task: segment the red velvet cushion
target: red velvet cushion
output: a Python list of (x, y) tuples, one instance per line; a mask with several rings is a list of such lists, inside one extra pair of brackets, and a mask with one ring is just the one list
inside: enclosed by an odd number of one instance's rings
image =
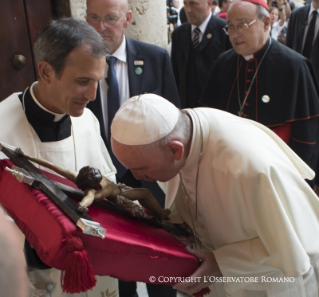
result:
[[(5, 208), (37, 252), (42, 261), (55, 268), (61, 269), (67, 255), (65, 241), (70, 234), (81, 238), (85, 249), (89, 254), (95, 275), (107, 275), (127, 281), (139, 281), (150, 283), (149, 277), (154, 275), (156, 279), (154, 283), (159, 283), (158, 276), (177, 277), (187, 277), (195, 271), (199, 264), (198, 260), (187, 252), (184, 246), (165, 230), (123, 217), (106, 210), (91, 206), (88, 213), (97, 222), (107, 229), (104, 240), (97, 237), (83, 234), (81, 230), (74, 225), (50, 199), (41, 192), (17, 181), (10, 173), (4, 170), (5, 166), (11, 167), (13, 163), (9, 160), (0, 160), (0, 202)], [(58, 181), (76, 187), (74, 184), (62, 178), (45, 172), (48, 177)]]

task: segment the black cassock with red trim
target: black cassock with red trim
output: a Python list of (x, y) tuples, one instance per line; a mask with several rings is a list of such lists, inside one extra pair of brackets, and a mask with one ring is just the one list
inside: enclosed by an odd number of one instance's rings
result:
[[(317, 79), (310, 62), (306, 59), (292, 50), (272, 39), (270, 44), (270, 38), (260, 50), (247, 60), (232, 49), (222, 54), (216, 62), (209, 79), (202, 97), (201, 103), (206, 106), (224, 110), (237, 115), (242, 106), (242, 116), (256, 121), (270, 128), (280, 136), (311, 168), (315, 170), (317, 160), (319, 141), (318, 119), (319, 115), (319, 88)], [(254, 79), (245, 103), (243, 103), (259, 64), (264, 55), (264, 58)], [(237, 68), (239, 68), (239, 80), (237, 83)], [(269, 49), (265, 56), (268, 45)]]

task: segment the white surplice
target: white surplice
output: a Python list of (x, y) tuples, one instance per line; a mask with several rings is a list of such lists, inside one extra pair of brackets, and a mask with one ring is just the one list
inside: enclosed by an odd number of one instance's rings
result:
[[(112, 163), (111, 159), (102, 139), (100, 135), (100, 129), (98, 121), (90, 110), (85, 109), (83, 115), (79, 117), (71, 117), (71, 136), (63, 140), (52, 142), (41, 142), (35, 131), (29, 123), (23, 110), (22, 105), (18, 97), (19, 93), (15, 93), (0, 103), (0, 142), (8, 144), (12, 146), (19, 147), (28, 155), (43, 158), (49, 161), (71, 170), (78, 171), (83, 167), (88, 165), (100, 169), (103, 175), (112, 181), (116, 183), (116, 170)], [(91, 290), (78, 294), (68, 294), (64, 293), (63, 296), (82, 297), (99, 297), (103, 294), (108, 294), (113, 297), (118, 297), (118, 280), (107, 276), (97, 276), (97, 285)], [(50, 297), (58, 297), (62, 296), (62, 290), (60, 284), (60, 271), (52, 268), (44, 272), (54, 284), (56, 287)], [(24, 237), (20, 235), (21, 241), (21, 249), (23, 249), (24, 241)], [(5, 154), (0, 153), (0, 159), (6, 158)], [(49, 171), (48, 169), (40, 167), (42, 169)], [(35, 166), (39, 167), (36, 163)]]

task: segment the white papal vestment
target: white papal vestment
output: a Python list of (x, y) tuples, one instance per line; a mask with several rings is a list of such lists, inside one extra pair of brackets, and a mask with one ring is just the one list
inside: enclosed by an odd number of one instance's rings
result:
[[(196, 231), (201, 243), (201, 249), (213, 252), (224, 277), (258, 277), (260, 281), (254, 282), (243, 281), (239, 282), (217, 282), (211, 285), (211, 296), (242, 296), (257, 297), (261, 296), (278, 297), (318, 297), (319, 253), (319, 201), (317, 196), (303, 179), (313, 179), (314, 173), (277, 135), (267, 128), (256, 122), (244, 119), (219, 110), (204, 108), (198, 108), (193, 110), (186, 110), (192, 119), (193, 127), (192, 143), (187, 161), (180, 173), (187, 195), (187, 200), (178, 176), (166, 183), (166, 206), (172, 210), (172, 221), (178, 223), (186, 222), (191, 228), (195, 220), (196, 202), (196, 176), (201, 145), (201, 125), (203, 133), (203, 157), (199, 168), (197, 200), (198, 214)], [(294, 282), (268, 282), (269, 278), (294, 277)]]

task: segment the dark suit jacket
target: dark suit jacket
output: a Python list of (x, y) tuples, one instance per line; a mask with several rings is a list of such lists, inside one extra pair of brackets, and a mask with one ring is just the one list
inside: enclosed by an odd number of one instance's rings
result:
[[(215, 62), (221, 53), (231, 48), (228, 37), (222, 28), (226, 26), (226, 21), (217, 17), (212, 15), (205, 32), (204, 32), (202, 41), (200, 42), (196, 58), (196, 66), (200, 84), (200, 88), (203, 90), (205, 86)], [(186, 76), (189, 53), (191, 42), (191, 24), (187, 22), (174, 30), (172, 36), (172, 50), (171, 57), (172, 65), (181, 102), (182, 107), (185, 107), (187, 84), (187, 80)]]
[[(153, 93), (161, 96), (168, 100), (178, 107), (180, 107), (179, 97), (174, 78), (169, 56), (166, 50), (157, 46), (132, 39), (126, 37), (126, 45), (129, 83), (130, 97), (146, 93)], [(105, 144), (107, 144), (107, 140), (101, 104), (100, 91), (98, 89), (96, 100), (90, 102), (87, 106), (93, 112), (100, 122), (101, 134)], [(142, 74), (138, 75), (134, 72), (137, 67), (141, 67), (143, 71)], [(144, 65), (134, 65), (134, 61), (144, 61)]]
[[(293, 11), (290, 16), (287, 34), (286, 41), (286, 45), (297, 52), (302, 54), (302, 47), (305, 30), (306, 26), (308, 22), (308, 17), (310, 9), (310, 4)], [(316, 75), (319, 83), (319, 33), (317, 36), (313, 44), (313, 48), (311, 52), (310, 60)], [(319, 158), (318, 158), (315, 181), (316, 185), (319, 185)]]
[[(126, 45), (129, 85), (130, 97), (146, 93), (153, 93), (164, 97), (178, 107), (180, 107), (179, 97), (169, 56), (166, 50), (157, 46), (128, 38), (126, 36)], [(100, 95), (100, 90), (98, 90), (95, 101), (90, 102), (87, 106), (95, 115), (99, 120), (102, 138), (110, 151), (106, 134)], [(160, 189), (156, 182), (150, 183), (143, 180), (141, 182), (143, 187), (148, 188), (159, 202), (162, 207), (164, 206), (164, 194)], [(143, 72), (139, 75), (134, 72), (137, 67), (142, 68)], [(134, 65), (134, 61), (144, 61), (144, 65)], [(131, 176), (130, 184), (131, 186), (135, 179)], [(114, 162), (115, 167), (118, 167), (116, 159)], [(122, 182), (122, 180), (118, 178), (118, 181)]]
[[(286, 45), (297, 52), (302, 54), (302, 48), (303, 40), (305, 32), (306, 25), (308, 21), (308, 17), (310, 9), (310, 4), (300, 8), (292, 12), (289, 23), (286, 40)], [(310, 60), (315, 70), (318, 80), (319, 78), (319, 35), (318, 33), (315, 42), (314, 40), (313, 48), (311, 53)]]

